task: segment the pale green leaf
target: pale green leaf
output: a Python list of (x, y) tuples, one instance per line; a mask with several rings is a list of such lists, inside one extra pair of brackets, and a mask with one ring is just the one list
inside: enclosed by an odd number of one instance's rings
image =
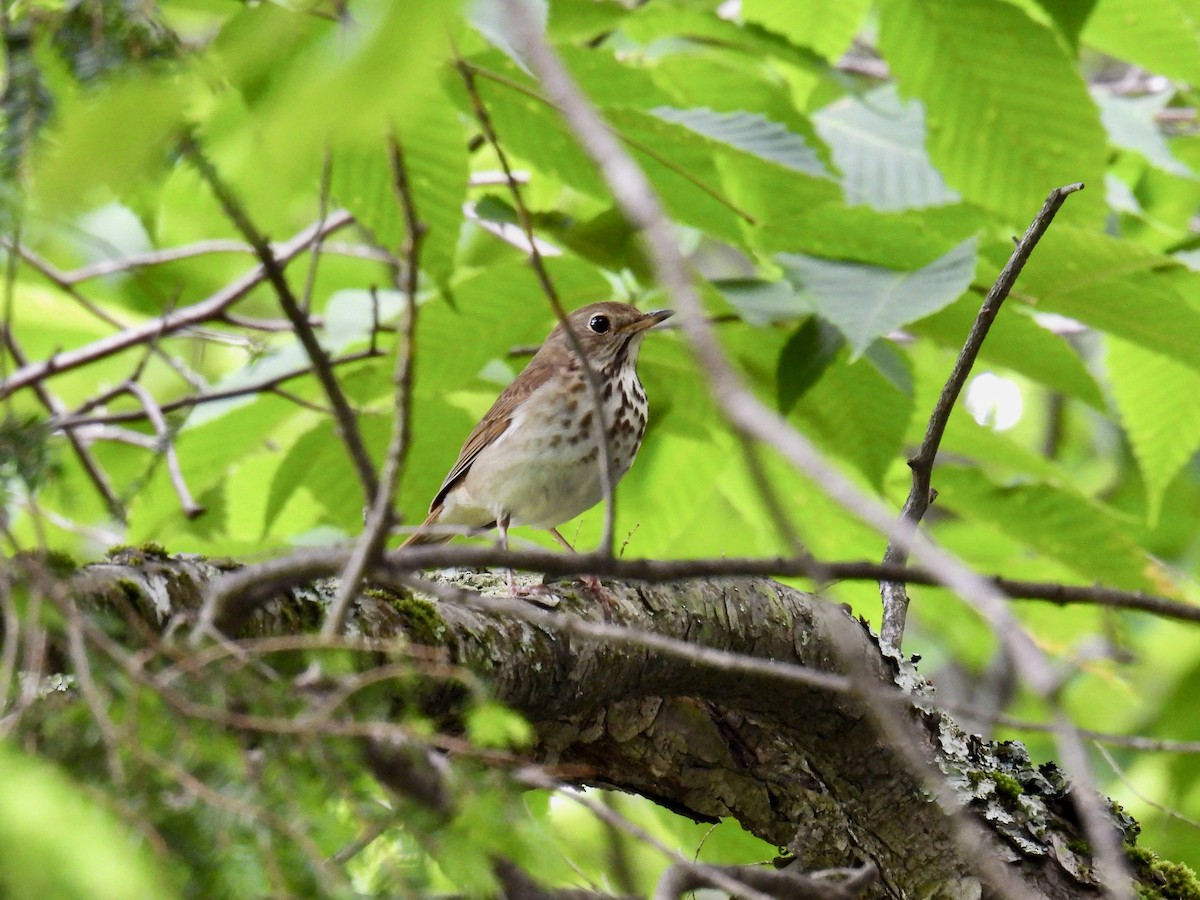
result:
[(1093, 93), (1101, 112), (1102, 121), (1114, 145), (1140, 153), (1152, 164), (1168, 172), (1187, 177), (1193, 177), (1193, 171), (1173, 155), (1165, 137), (1159, 127), (1157, 118), (1171, 98), (1169, 93), (1153, 94), (1140, 97), (1125, 97), (1098, 90)]
[(1200, 11), (1193, 0), (1157, 0), (1153, 3), (1142, 0), (1100, 0), (1096, 5), (1082, 33), (1083, 42), (1117, 58), (1144, 66), (1151, 71), (1194, 83), (1200, 82)]
[(817, 153), (801, 136), (776, 123), (756, 114), (743, 112), (723, 113), (705, 109), (681, 109), (660, 106), (651, 110), (652, 114), (666, 121), (681, 125), (699, 134), (786, 168), (820, 177), (829, 175)]
[[(885, 0), (881, 7), (880, 46), (903, 96), (919, 99), (925, 106), (930, 156), (950, 186), (966, 197), (1024, 226), (1051, 188), (1079, 181), (1100, 185), (1106, 161), (1103, 130), (1082, 78), (1053, 32), (1003, 0)], [(1097, 223), (1103, 212), (1102, 196), (1094, 194), (1072, 198), (1060, 216)]]
[(993, 484), (978, 471), (957, 466), (940, 466), (934, 472), (934, 487), (939, 491), (938, 506), (991, 525), (1025, 544), (1029, 549), (1058, 561), (1072, 570), (1086, 583), (1098, 582), (1132, 590), (1148, 590), (1152, 586), (1147, 575), (1154, 569), (1151, 559), (1128, 535), (1129, 524), (1107, 507), (1068, 488), (1045, 483)]
[[(1200, 274), (1191, 272), (1171, 258), (1139, 247), (1135, 244), (1056, 222), (1043, 238), (1019, 277), (1013, 296), (1033, 305), (1037, 310), (1062, 314), (1200, 370), (1195, 335), (1200, 334)], [(990, 262), (998, 268), (1012, 249), (995, 245), (986, 249)]]
[(780, 254), (777, 259), (791, 282), (810, 299), (818, 313), (838, 327), (848, 340), (855, 360), (875, 340), (891, 331), (945, 307), (956, 299), (969, 287), (975, 269), (976, 241), (970, 238), (931, 263), (915, 271), (905, 272), (858, 264), (833, 261), (795, 254)]
[[(103, 898), (109, 900), (178, 896), (154, 866), (146, 844), (133, 839), (120, 817), (97, 802), (97, 790), (74, 783), (45, 761), (30, 759), (7, 744), (0, 748), (0, 768), (6, 775), (0, 782), (0, 839), (5, 849), (0, 861), (0, 894), (9, 897)], [(46, 699), (41, 704), (60, 706)]]
[(1172, 359), (1110, 336), (1106, 342), (1106, 370), (1116, 404), (1145, 484), (1149, 521), (1157, 521), (1164, 491), (1182, 467), (1200, 449), (1200, 372)]
[(864, 18), (871, 5), (870, 0), (744, 0), (742, 12), (747, 21), (760, 24), (787, 37), (796, 44), (810, 47), (830, 61), (836, 61), (848, 48), (862, 26)]
[(939, 205), (957, 201), (960, 195), (946, 186), (941, 174), (931, 164), (925, 146), (926, 137), (923, 106), (917, 100), (901, 101), (893, 85), (885, 85), (860, 97), (848, 96), (819, 111), (813, 118), (817, 130), (830, 147), (836, 164), (843, 174), (843, 189), (848, 204), (866, 203), (878, 210), (899, 210)]

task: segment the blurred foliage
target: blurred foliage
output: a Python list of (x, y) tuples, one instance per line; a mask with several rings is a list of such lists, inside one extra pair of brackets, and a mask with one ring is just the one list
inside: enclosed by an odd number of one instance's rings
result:
[[(1112, 584), (1194, 601), (1200, 553), (1200, 142), (1196, 114), (1200, 20), (1176, 0), (878, 0), (747, 0), (719, 5), (713, 0), (552, 0), (542, 4), (548, 36), (660, 192), (694, 264), (726, 349), (754, 390), (782, 411), (865, 488), (898, 510), (909, 487), (906, 463), (983, 295), (1050, 188), (1083, 180), (1038, 248), (983, 349), (975, 373), (1000, 377), (955, 411), (943, 445), (930, 531), (979, 570), (1017, 578)], [(661, 306), (640, 249), (597, 173), (508, 41), (498, 0), (473, 1), (465, 11), (440, 0), (281, 0), (277, 2), (30, 0), (6, 4), (1, 213), (5, 233), (61, 272), (83, 272), (64, 290), (29, 261), (7, 256), (3, 317), (11, 336), (0, 377), (35, 362), (207, 298), (254, 267), (212, 194), (176, 150), (190, 129), (263, 232), (284, 241), (336, 206), (359, 221), (289, 267), (335, 357), (391, 344), (400, 309), (393, 264), (405, 239), (384, 137), (395, 133), (404, 149), (426, 235), (410, 455), (397, 496), (405, 521), (419, 521), (463, 438), (553, 319), (512, 229), (516, 216), (458, 66), (469, 70), (524, 187), (557, 289), (567, 307), (614, 296)], [(421, 834), (364, 782), (329, 785), (330, 759), (352, 750), (272, 738), (249, 749), (218, 726), (187, 720), (126, 686), (111, 685), (111, 720), (139, 730), (138, 758), (104, 761), (101, 736), (80, 710), (49, 709), (37, 750), (57, 760), (86, 791), (75, 797), (37, 763), (3, 752), (41, 788), (22, 801), (48, 816), (92, 822), (126, 885), (157, 877), (97, 807), (126, 802), (125, 821), (153, 825), (163, 867), (184, 894), (214, 896), (323, 892), (488, 891), (486, 853), (500, 849), (549, 881), (601, 880), (608, 864), (595, 821), (562, 797), (514, 796), (498, 779), (466, 777), (456, 824)], [(302, 376), (278, 392), (248, 393), (167, 414), (184, 480), (207, 514), (187, 520), (144, 420), (81, 431), (128, 514), (118, 523), (61, 433), (48, 433), (45, 401), (27, 387), (5, 397), (0, 415), (0, 534), (10, 550), (44, 545), (92, 560), (110, 543), (156, 541), (174, 551), (240, 556), (347, 537), (361, 529), (361, 497), (314, 380)], [(631, 557), (787, 553), (700, 369), (674, 336), (647, 340), (640, 365), (653, 410), (643, 453), (620, 489), (617, 524)], [(1043, 647), (1062, 661), (1070, 713), (1086, 728), (1200, 739), (1192, 710), (1200, 669), (1197, 629), (1140, 615), (1023, 603), (1018, 611)], [(257, 384), (305, 364), (293, 335), (216, 321), (48, 378), (46, 387), (70, 411), (137, 374), (159, 402)], [(1142, 820), (1146, 845), (1200, 866), (1196, 826), (1158, 811), (1145, 796), (1200, 819), (1200, 756), (1120, 752), (1128, 784), (1100, 763), (1106, 789)], [(977, 695), (994, 672), (995, 640), (965, 607), (940, 589), (916, 589), (907, 644), (952, 699)], [(828, 559), (880, 558), (885, 542), (770, 453), (763, 454), (770, 486), (815, 554)], [(624, 797), (626, 811), (669, 843), (717, 862), (770, 856), (731, 825), (709, 833)], [(386, 353), (337, 367), (377, 459), (391, 430), (391, 363)], [(523, 727), (484, 705), (470, 731), (485, 746), (521, 739)], [(374, 816), (381, 835), (336, 876), (324, 862)], [(279, 319), (270, 289), (258, 284), (235, 308), (248, 319)], [(877, 620), (875, 587), (844, 583), (830, 593)], [(662, 861), (617, 838), (644, 892)], [(185, 244), (197, 252), (106, 273), (94, 267)], [(594, 509), (565, 532), (587, 545), (599, 538), (602, 512)], [(117, 391), (92, 414), (138, 413), (137, 398)], [(136, 793), (110, 792), (113, 765), (140, 772)], [(30, 858), (51, 867), (55, 845), (22, 833)], [(1042, 710), (1018, 692), (1001, 710), (1034, 719)], [(283, 715), (290, 702), (258, 686), (264, 714)], [(189, 773), (216, 787), (221, 801), (187, 792)], [(241, 802), (272, 810), (278, 822), (248, 820)], [(38, 890), (117, 895), (61, 882)], [(1034, 755), (1051, 756), (1050, 743), (1031, 737)]]

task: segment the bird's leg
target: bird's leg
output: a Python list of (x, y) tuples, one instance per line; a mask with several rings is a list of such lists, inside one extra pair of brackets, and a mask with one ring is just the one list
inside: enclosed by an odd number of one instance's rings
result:
[[(519, 585), (516, 580), (515, 573), (512, 568), (506, 568), (509, 597), (532, 600), (536, 604), (552, 608), (558, 604), (558, 600), (547, 586), (543, 584), (528, 586)], [(508, 529), (511, 522), (511, 515), (505, 515), (497, 519), (497, 526), (500, 537), (499, 541), (501, 548), (507, 551), (509, 547), (508, 540)]]
[[(592, 575), (580, 575), (578, 580), (589, 590), (606, 603), (610, 603), (614, 599), (611, 594), (603, 585), (599, 577)], [(556, 528), (550, 528), (549, 531), (556, 541), (569, 552), (576, 553), (574, 547), (561, 535)]]
[[(497, 526), (499, 533), (499, 542), (502, 549), (507, 552), (509, 548), (508, 535), (508, 530), (511, 520), (510, 515), (505, 515), (497, 518)], [(516, 582), (514, 570), (511, 568), (507, 568), (507, 581), (510, 597), (518, 597), (518, 586)]]
[(558, 528), (553, 528), (548, 529), (550, 533), (558, 543), (568, 551), (572, 553), (576, 552), (574, 548), (561, 534), (557, 529)]

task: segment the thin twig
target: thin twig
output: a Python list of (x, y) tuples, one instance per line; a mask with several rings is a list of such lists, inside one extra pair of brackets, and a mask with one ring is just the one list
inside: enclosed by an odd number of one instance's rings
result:
[(343, 628), (347, 610), (357, 594), (366, 573), (377, 561), (395, 517), (395, 495), (410, 443), (414, 342), (418, 305), (420, 253), (426, 227), (419, 219), (402, 150), (397, 140), (391, 137), (388, 146), (397, 197), (403, 213), (406, 229), (404, 278), (405, 320), (396, 341), (394, 371), (394, 407), (392, 431), (376, 494), (369, 510), (364, 531), (357, 542), (343, 571), (337, 590), (322, 627), (322, 636), (337, 635)]
[[(358, 426), (356, 415), (329, 365), (329, 357), (317, 338), (268, 241), (258, 230), (245, 209), (191, 135), (187, 133), (181, 141), (181, 148), (216, 197), (226, 215), (253, 248), (285, 314), (292, 323), (297, 337), (311, 361), (314, 373), (325, 392), (333, 409), (335, 424), (358, 477), (367, 505), (372, 503), (378, 491), (378, 479)], [(322, 238), (319, 233), (314, 240)]]
[[(1156, 738), (1139, 735), (1125, 735), (1080, 728), (1079, 733), (1083, 738), (1099, 743), (1146, 752), (1200, 754), (1200, 741), (1192, 741)], [(1043, 733), (1053, 733), (1055, 728), (1054, 724), (1021, 720), (1002, 714), (988, 716), (987, 721), (993, 725), (1019, 731)]]
[[(916, 530), (931, 502), (932, 469), (948, 421), (958, 397), (966, 382), (991, 325), (1040, 239), (1069, 195), (1084, 188), (1082, 183), (1075, 183), (1052, 190), (987, 294), (930, 416), (924, 437), (916, 454), (907, 461), (912, 473), (912, 485), (900, 515), (900, 526), (907, 530)], [(904, 582), (883, 581), (880, 585), (883, 607), (881, 636), (884, 642), (899, 650), (901, 646), (909, 600)], [(894, 539), (889, 542), (883, 558), (885, 564), (904, 564), (908, 560), (909, 548)]]
[(616, 505), (614, 492), (616, 477), (613, 449), (608, 440), (601, 379), (584, 352), (581, 342), (571, 326), (565, 309), (547, 269), (534, 231), (533, 218), (524, 200), (522, 192), (475, 82), (473, 67), (460, 58), (457, 65), (471, 102), (475, 116), (505, 175), (522, 230), (528, 242), (527, 249), (531, 265), (558, 320), (562, 325), (572, 352), (579, 362), (588, 385), (593, 414), (599, 424), (597, 441), (598, 455), (597, 465), (605, 511), (600, 548), (607, 556), (613, 556)]
[(206, 512), (205, 508), (194, 501), (186, 484), (170, 430), (162, 411), (148, 390), (136, 381), (132, 380), (126, 383), (126, 390), (138, 399), (154, 429), (157, 436), (160, 449), (164, 454), (170, 479), (187, 519), (194, 519)]
[[(49, 359), (22, 366), (0, 382), (0, 400), (34, 383), (114, 355), (131, 347), (152, 342), (190, 327), (218, 318), (224, 310), (243, 298), (266, 277), (266, 267), (261, 265), (202, 302), (175, 311), (75, 349), (52, 355)], [(274, 259), (280, 264), (284, 264), (303, 251), (320, 235), (328, 234), (348, 225), (353, 219), (349, 212), (339, 211), (309, 227), (283, 246)]]
[[(270, 392), (286, 398), (295, 403), (323, 412), (328, 412), (327, 407), (318, 407), (279, 388), (283, 383), (312, 374), (312, 366), (304, 366), (252, 384), (188, 396), (158, 405), (162, 412), (169, 413), (213, 402)], [(87, 415), (88, 411), (109, 402), (114, 397), (126, 391), (126, 384), (121, 385), (85, 402), (74, 412), (62, 419), (52, 420), (51, 425), (56, 429), (69, 429), (87, 426), (106, 425), (145, 420), (147, 415), (144, 409), (94, 415)], [(329, 360), (332, 368), (377, 357), (378, 351), (364, 350)]]
[[(111, 515), (118, 521), (123, 523), (127, 520), (125, 510), (105, 472), (83, 439), (71, 429), (65, 429), (66, 436), (87, 477), (92, 483)], [(45, 409), (53, 416), (62, 416), (66, 411), (65, 405), (41, 382), (36, 382), (33, 386), (34, 392)], [(11, 329), (3, 328), (4, 341), (14, 362), (19, 366), (26, 366), (27, 360)]]

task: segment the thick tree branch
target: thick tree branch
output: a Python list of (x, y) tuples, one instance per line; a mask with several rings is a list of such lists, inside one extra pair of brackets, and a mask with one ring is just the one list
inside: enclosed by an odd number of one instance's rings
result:
[[(605, 623), (589, 595), (564, 588), (558, 612), (535, 609), (516, 619), (509, 612), (522, 603), (484, 597), (461, 603), (471, 592), (446, 583), (454, 602), (433, 602), (375, 591), (358, 599), (348, 624), (367, 639), (386, 641), (406, 633), (412, 642), (439, 646), (453, 666), (480, 674), (500, 700), (527, 715), (536, 727), (539, 742), (531, 761), (552, 760), (576, 781), (634, 791), (700, 820), (734, 816), (760, 838), (790, 847), (804, 870), (874, 863), (882, 881), (868, 896), (912, 895), (937, 884), (947, 894), (970, 891), (975, 863), (953, 841), (954, 820), (928, 801), (925, 789), (867, 713), (867, 695), (895, 710), (924, 755), (935, 762), (961, 805), (992, 834), (991, 858), (1022, 883), (1021, 896), (1084, 897), (1097, 888), (1073, 824), (1079, 797), (1053, 768), (1034, 769), (1018, 746), (989, 744), (966, 736), (932, 706), (933, 697), (915, 673), (881, 652), (873, 636), (840, 609), (778, 584), (742, 579), (654, 586), (609, 585), (616, 599)], [(128, 605), (159, 631), (199, 612), (199, 598), (217, 570), (202, 561), (147, 560), (136, 566), (105, 564), (89, 567), (73, 583), (88, 603)], [(252, 634), (288, 633), (296, 621), (313, 621), (312, 604), (330, 601), (334, 585), (301, 595), (280, 595), (246, 624)], [(190, 664), (174, 668), (172, 686), (208, 677), (202, 649)], [(451, 720), (463, 691), (453, 685), (426, 699)], [(754, 664), (736, 672), (709, 657), (715, 652)], [(614, 642), (606, 629), (645, 634), (647, 641)], [(780, 676), (789, 668), (818, 676), (808, 680)], [(848, 677), (858, 686), (852, 691), (826, 681)], [(672, 652), (660, 652), (655, 640), (671, 642)], [(1020, 803), (1013, 801), (1012, 784), (1020, 784)]]

